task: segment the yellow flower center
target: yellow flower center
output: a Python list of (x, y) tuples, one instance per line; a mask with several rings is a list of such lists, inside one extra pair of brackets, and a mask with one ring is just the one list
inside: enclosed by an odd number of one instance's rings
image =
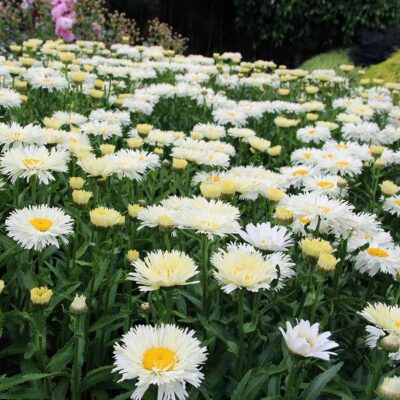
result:
[(292, 173), (293, 176), (298, 175), (305, 175), (309, 173), (309, 171), (304, 169), (300, 169), (295, 171)]
[(213, 179), (214, 182), (219, 182), (221, 180), (220, 176), (214, 176)]
[(31, 225), (36, 229), (42, 232), (45, 232), (50, 229), (53, 224), (53, 223), (50, 219), (44, 218), (35, 218), (30, 220)]
[(400, 328), (400, 321), (396, 321), (396, 323), (395, 324), (397, 328)]
[(17, 140), (21, 138), (22, 136), (22, 132), (16, 131), (14, 132), (12, 132), (12, 137)]
[(173, 225), (174, 224), (173, 219), (169, 216), (165, 215), (161, 215), (159, 218), (159, 224), (164, 227), (169, 227)]
[(317, 186), (324, 188), (333, 188), (334, 186), (335, 185), (331, 182), (327, 181), (319, 181), (321, 182), (317, 182)]
[(369, 248), (367, 251), (371, 256), (376, 257), (384, 258), (389, 256), (389, 253), (386, 251), (382, 249), (378, 248)]
[(304, 224), (305, 225), (311, 222), (311, 219), (307, 217), (303, 217), (299, 218), (300, 222)]
[(348, 149), (349, 147), (348, 145), (342, 144), (337, 144), (335, 147), (338, 149)]
[(38, 159), (34, 159), (28, 158), (29, 159), (24, 159), (22, 160), (23, 164), (27, 167), (33, 167), (38, 166), (43, 164), (43, 161), (42, 161)]
[(400, 199), (396, 200), (395, 199), (395, 204), (398, 206), (400, 206)]
[(337, 161), (336, 163), (338, 166), (345, 167), (350, 165), (350, 163), (346, 161)]
[(303, 154), (304, 158), (309, 159), (310, 159), (312, 155), (310, 154), (312, 153), (307, 152), (309, 153), (305, 153)]
[(312, 129), (307, 132), (311, 135), (314, 135), (316, 132), (316, 130), (314, 129)]
[(166, 348), (162, 347), (155, 347), (146, 351), (143, 358), (143, 362), (144, 368), (148, 370), (152, 370), (156, 369), (159, 370), (170, 371), (174, 368), (176, 361), (176, 356), (174, 352)]

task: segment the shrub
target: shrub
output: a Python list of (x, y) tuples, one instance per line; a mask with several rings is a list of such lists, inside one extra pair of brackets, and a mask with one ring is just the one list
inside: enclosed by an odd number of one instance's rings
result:
[(334, 1), (318, 0), (234, 0), (237, 11), (237, 21), (239, 30), (253, 38), (253, 48), (257, 49), (267, 45), (276, 47), (289, 44), (305, 48), (323, 49), (334, 46), (340, 47), (351, 43), (358, 29), (365, 28), (370, 30), (383, 29), (394, 25), (399, 21), (400, 4), (399, 0), (390, 0), (377, 2), (373, 0), (360, 1), (356, 0), (338, 0)]

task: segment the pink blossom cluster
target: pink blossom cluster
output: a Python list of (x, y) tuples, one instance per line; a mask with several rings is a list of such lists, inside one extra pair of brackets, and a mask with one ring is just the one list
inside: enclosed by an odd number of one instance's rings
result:
[(62, 38), (66, 41), (71, 42), (75, 37), (72, 31), (73, 26), (76, 20), (76, 14), (73, 8), (77, 0), (52, 0), (52, 19), (55, 23), (55, 32), (57, 36)]

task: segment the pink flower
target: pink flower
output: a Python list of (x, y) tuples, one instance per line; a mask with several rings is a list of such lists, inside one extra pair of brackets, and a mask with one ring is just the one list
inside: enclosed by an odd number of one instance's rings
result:
[(67, 16), (68, 17), (61, 17), (57, 18), (56, 23), (56, 29), (58, 28), (62, 30), (71, 30), (75, 22), (75, 19)]
[(52, 16), (52, 20), (55, 21), (60, 17), (67, 12), (68, 12), (69, 8), (67, 4), (65, 3), (61, 3), (59, 4), (53, 7), (53, 8), (51, 12)]
[[(52, 0), (52, 5), (53, 7), (51, 13), (52, 19), (55, 23), (55, 32), (57, 36), (62, 38), (66, 41), (71, 41), (75, 39), (72, 29), (76, 21), (76, 14), (73, 7), (77, 0)], [(23, 0), (26, 1), (35, 1), (33, 0)]]

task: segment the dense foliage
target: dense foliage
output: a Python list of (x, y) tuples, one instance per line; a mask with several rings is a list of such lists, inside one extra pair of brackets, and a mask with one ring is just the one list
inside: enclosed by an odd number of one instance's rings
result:
[(400, 0), (393, 0), (377, 2), (373, 0), (366, 1), (348, 0), (340, 0), (336, 1), (324, 0), (303, 1), (295, 0), (235, 0), (238, 27), (252, 39), (252, 45), (256, 48), (267, 46), (276, 46), (289, 45), (305, 49), (323, 49), (343, 46), (351, 44), (360, 28), (371, 30), (378, 30), (390, 27), (399, 22)]

